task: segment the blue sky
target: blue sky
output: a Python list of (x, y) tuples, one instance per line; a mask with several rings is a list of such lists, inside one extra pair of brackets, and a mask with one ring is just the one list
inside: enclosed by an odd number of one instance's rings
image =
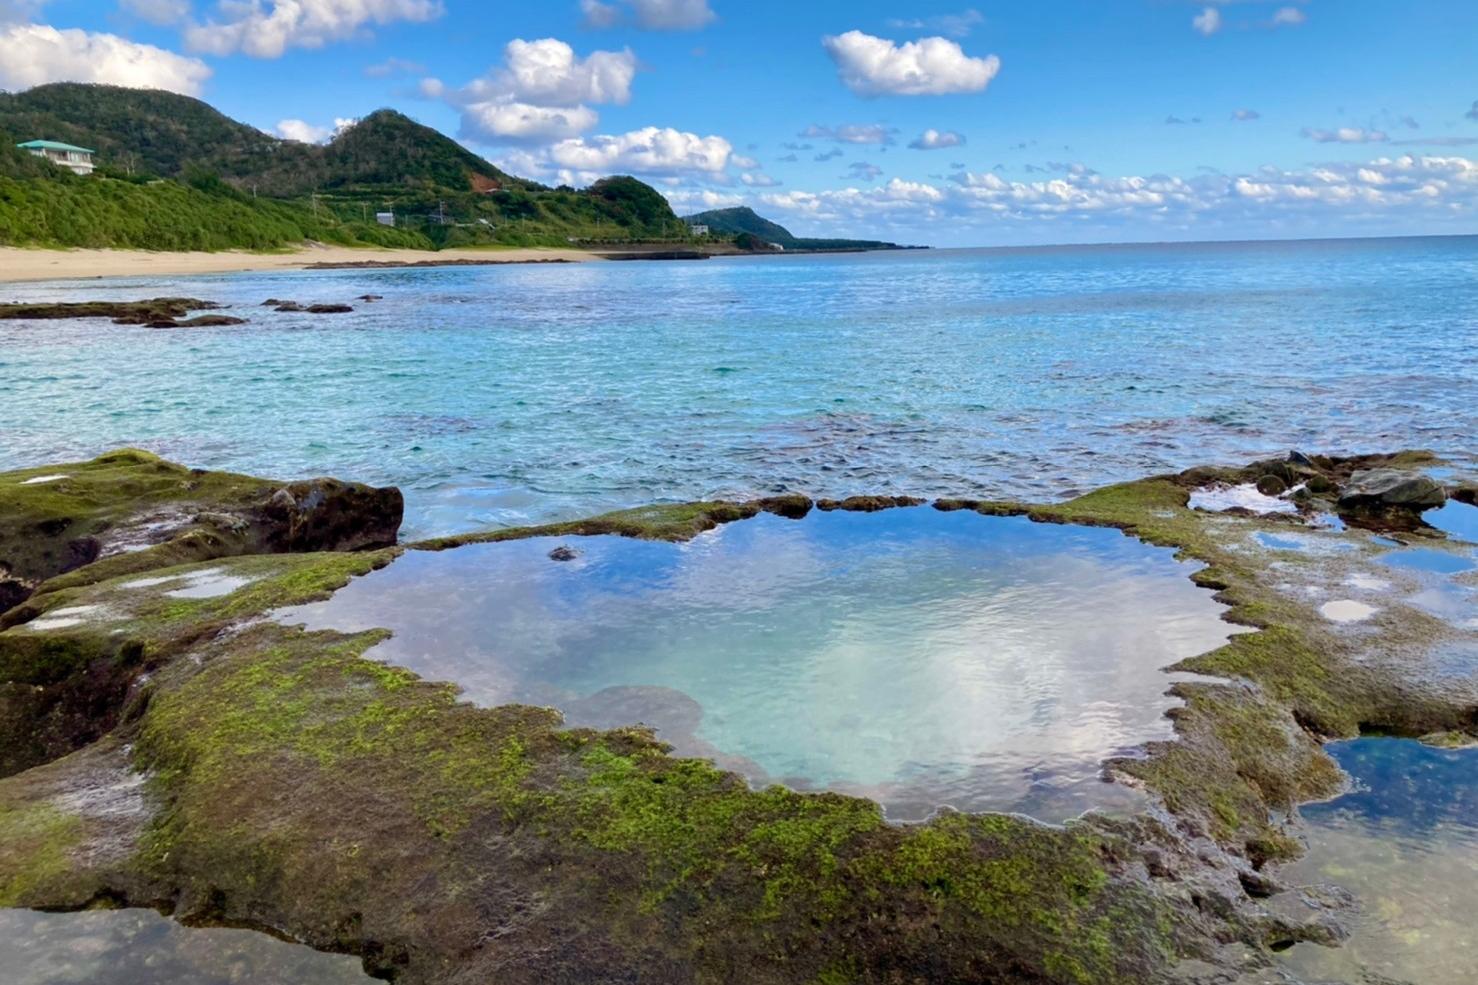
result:
[(518, 174), (582, 184), (605, 172), (635, 172), (667, 193), (679, 211), (746, 203), (802, 233), (868, 235), (943, 246), (1478, 231), (1478, 5), (1467, 0), (1274, 0), (1137, 0), (962, 4), (867, 0), (797, 3), (765, 0), (561, 0), (514, 4), (434, 0), (0, 0), (0, 86), (12, 90), (65, 78), (164, 87), (199, 95), (232, 116), (285, 135), (314, 141), (380, 106), (392, 106), (455, 137)]

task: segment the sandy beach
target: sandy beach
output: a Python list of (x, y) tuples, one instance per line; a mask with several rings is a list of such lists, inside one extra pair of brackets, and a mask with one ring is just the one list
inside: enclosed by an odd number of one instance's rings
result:
[(473, 249), (434, 251), (398, 250), (316, 245), (278, 253), (228, 252), (159, 252), (136, 250), (88, 249), (65, 250), (0, 247), (0, 282), (143, 276), (172, 276), (283, 269), (301, 269), (323, 265), (347, 265), (370, 264), (404, 265), (486, 263), (576, 262), (602, 259), (596, 254), (582, 250), (543, 248)]

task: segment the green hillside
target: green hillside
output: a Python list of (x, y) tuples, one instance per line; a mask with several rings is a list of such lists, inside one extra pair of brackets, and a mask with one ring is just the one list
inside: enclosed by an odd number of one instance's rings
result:
[(747, 206), (698, 213), (684, 218), (686, 223), (708, 225), (713, 234), (727, 237), (750, 236), (771, 244), (781, 246), (787, 251), (886, 250), (902, 248), (896, 244), (879, 241), (796, 237), (784, 227), (760, 216)]
[[(609, 178), (583, 190), (547, 187), (509, 175), (447, 137), (392, 110), (377, 111), (322, 146), (283, 140), (225, 116), (204, 102), (172, 93), (60, 82), (0, 97), (0, 131), (17, 140), (44, 138), (96, 148), (100, 173), (80, 184), (42, 162), (28, 163), (15, 153), (0, 159), (0, 174), (16, 179), (0, 200), (0, 242), (142, 246), (164, 249), (198, 248), (172, 244), (227, 240), (230, 246), (286, 245), (308, 237), (348, 242), (406, 241), (437, 247), (485, 244), (568, 246), (571, 240), (593, 243), (686, 242), (691, 235), (659, 193), (633, 178)], [(158, 209), (182, 219), (167, 228), (135, 223), (125, 228), (118, 210), (124, 201), (128, 208)], [(398, 229), (374, 226), (373, 212), (394, 211)], [(211, 210), (217, 206), (230, 218), (211, 231)], [(61, 218), (63, 209), (74, 209), (75, 222)]]

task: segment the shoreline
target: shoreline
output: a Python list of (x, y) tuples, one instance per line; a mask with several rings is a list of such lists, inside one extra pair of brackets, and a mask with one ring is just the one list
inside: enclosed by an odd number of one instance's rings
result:
[(241, 251), (203, 252), (172, 252), (136, 250), (0, 247), (0, 284), (60, 280), (92, 280), (115, 277), (176, 276), (283, 270), (377, 268), (436, 266), (590, 262), (606, 259), (596, 251), (568, 248), (507, 248), (430, 251), (313, 245), (279, 253), (257, 253)]

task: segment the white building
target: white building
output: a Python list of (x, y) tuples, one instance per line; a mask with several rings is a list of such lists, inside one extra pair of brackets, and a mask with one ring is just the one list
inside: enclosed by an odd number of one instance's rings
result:
[(710, 227), (705, 224), (692, 224), (689, 229), (694, 237), (701, 237), (709, 235), (710, 231)]
[(68, 168), (78, 175), (90, 175), (94, 170), (94, 159), (95, 151), (64, 143), (45, 140), (34, 140), (19, 144), (18, 148), (48, 160), (57, 165)]

